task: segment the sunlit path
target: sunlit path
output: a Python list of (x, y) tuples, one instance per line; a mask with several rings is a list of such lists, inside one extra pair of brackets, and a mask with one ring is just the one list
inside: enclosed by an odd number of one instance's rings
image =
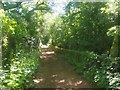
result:
[(83, 88), (106, 88), (120, 89), (120, 23), (120, 15), (119, 13), (120, 9), (119, 0), (102, 0), (99, 2), (96, 0), (88, 0), (84, 1), (80, 0), (76, 1), (77, 0), (0, 0), (0, 89), (6, 90), (8, 87), (12, 90), (27, 90), (39, 88), (50, 88), (54, 89), (59, 90), (58, 88), (68, 89), (68, 90)]
[(33, 80), (35, 85), (35, 88), (92, 88), (95, 86), (93, 86), (87, 82), (79, 75), (74, 72), (73, 69), (66, 61), (59, 57), (59, 59), (57, 56), (54, 51), (50, 50), (47, 46), (44, 46), (42, 50), (42, 54), (41, 59), (42, 57), (41, 64), (37, 73)]

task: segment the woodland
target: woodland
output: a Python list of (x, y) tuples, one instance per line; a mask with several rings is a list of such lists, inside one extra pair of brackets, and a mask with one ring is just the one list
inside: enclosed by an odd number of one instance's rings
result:
[[(73, 67), (75, 72), (79, 75), (81, 75), (88, 81), (93, 83), (99, 87), (105, 88), (109, 88), (120, 89), (120, 7), (119, 2), (74, 2), (74, 0), (65, 4), (63, 8), (64, 12), (54, 16), (54, 10), (51, 8), (54, 6), (54, 2), (48, 0), (48, 1), (37, 0), (33, 2), (26, 1), (22, 2), (8, 2), (0, 1), (0, 41), (1, 39), (0, 45), (2, 60), (0, 60), (1, 65), (0, 68), (0, 88), (10, 88), (13, 90), (23, 90), (32, 86), (33, 77), (37, 72), (41, 62), (42, 58), (39, 57), (42, 53), (42, 45), (47, 45), (57, 53), (61, 57), (65, 60)], [(60, 63), (55, 63), (58, 64)]]

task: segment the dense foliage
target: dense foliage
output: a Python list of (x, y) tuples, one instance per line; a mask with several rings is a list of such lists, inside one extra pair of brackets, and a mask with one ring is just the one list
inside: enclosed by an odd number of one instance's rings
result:
[[(25, 87), (29, 87), (27, 84), (32, 82), (32, 76), (35, 72), (39, 63), (39, 59), (41, 50), (41, 43), (46, 44), (50, 44), (57, 47), (62, 48), (61, 53), (63, 57), (67, 59), (68, 62), (72, 64), (74, 68), (77, 73), (81, 74), (89, 80), (96, 84), (100, 87), (105, 87), (120, 88), (120, 65), (120, 25), (119, 10), (120, 12), (119, 2), (76, 2), (72, 1), (66, 4), (64, 8), (65, 13), (57, 16), (54, 16), (49, 7), (48, 3), (41, 0), (37, 0), (34, 2), (16, 2), (12, 3), (8, 2), (0, 2), (0, 33), (2, 33), (2, 67), (0, 75), (2, 82), (1, 88), (10, 88), (15, 90), (18, 89), (24, 89)], [(67, 52), (66, 49), (70, 49)]]
[[(79, 3), (71, 2), (66, 6), (65, 11), (66, 9), (65, 15), (62, 16), (62, 23), (61, 21), (62, 26), (56, 25), (55, 24), (58, 24), (56, 19), (56, 23), (51, 26), (53, 27), (52, 30), (55, 28), (57, 31), (54, 36), (53, 39), (53, 44), (59, 46), (63, 48), (66, 48), (80, 50), (87, 50), (94, 51), (101, 54), (101, 53), (105, 52), (109, 50), (111, 46), (113, 38), (107, 36), (108, 29), (115, 25), (116, 25), (117, 19), (118, 19), (116, 15), (113, 16), (113, 12), (112, 14), (108, 14), (107, 11), (107, 7), (106, 3)], [(62, 29), (59, 29), (60, 28)]]
[[(2, 74), (0, 75), (2, 82), (1, 88), (5, 88), (18, 89), (23, 89), (26, 87), (31, 85), (27, 83), (33, 83), (31, 82), (32, 77), (36, 70), (39, 64), (40, 50), (40, 42), (41, 34), (42, 28), (41, 30), (43, 19), (43, 15), (49, 10), (48, 6), (46, 2), (36, 1), (38, 2), (2, 2), (0, 3), (1, 7), (0, 12), (0, 16), (2, 36), (2, 71), (1, 69)], [(35, 11), (38, 10), (37, 12)]]
[[(118, 4), (120, 3), (118, 2), (114, 2), (110, 3), (104, 2), (93, 2), (95, 3), (89, 2), (70, 2), (66, 5), (65, 10), (65, 15), (61, 15), (61, 18), (56, 18), (56, 21), (51, 26), (50, 32), (52, 41), (51, 40), (52, 45), (56, 46), (63, 49), (61, 53), (62, 53), (63, 57), (67, 59), (74, 67), (77, 72), (81, 74), (86, 78), (91, 81), (95, 82), (100, 87), (105, 87), (120, 88), (120, 71), (119, 73), (120, 65), (119, 67), (120, 61), (120, 33), (120, 23), (119, 12), (120, 8)], [(65, 49), (76, 50), (77, 52), (78, 53), (74, 52), (63, 50)]]
[(105, 54), (99, 55), (93, 52), (86, 51), (80, 52), (65, 50), (58, 50), (57, 52), (64, 58), (72, 65), (73, 65), (74, 69), (78, 74), (82, 75), (88, 80), (93, 83), (96, 83), (97, 86), (101, 88), (119, 88), (120, 83), (119, 79), (120, 75), (119, 71), (120, 67), (119, 65), (120, 63), (120, 57), (114, 57), (116, 58), (110, 57), (109, 58), (108, 54)]

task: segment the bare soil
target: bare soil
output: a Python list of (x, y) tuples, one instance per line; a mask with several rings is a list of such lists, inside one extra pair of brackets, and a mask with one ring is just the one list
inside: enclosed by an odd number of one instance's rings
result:
[(39, 66), (38, 71), (35, 76), (34, 79), (33, 78), (35, 88), (94, 88), (95, 86), (86, 81), (84, 78), (79, 75), (74, 71), (72, 66), (65, 60), (61, 57), (61, 58), (57, 56), (55, 52), (51, 50), (46, 46), (43, 46), (42, 53), (41, 59), (42, 57), (42, 59)]

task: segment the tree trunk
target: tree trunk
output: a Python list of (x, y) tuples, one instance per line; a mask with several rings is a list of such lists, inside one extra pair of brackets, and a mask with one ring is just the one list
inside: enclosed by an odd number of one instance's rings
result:
[[(2, 22), (0, 20), (0, 69), (2, 69), (2, 25), (1, 27), (2, 23), (1, 25)], [(2, 2), (0, 0), (0, 9), (2, 9)], [(0, 86), (2, 82), (0, 78)], [(2, 73), (0, 71), (0, 77)]]
[(114, 37), (114, 38), (111, 49), (110, 50), (110, 56), (114, 57), (118, 57), (119, 55), (120, 50), (119, 52), (120, 43), (119, 40), (120, 42), (120, 28), (118, 26), (117, 31), (117, 33)]

